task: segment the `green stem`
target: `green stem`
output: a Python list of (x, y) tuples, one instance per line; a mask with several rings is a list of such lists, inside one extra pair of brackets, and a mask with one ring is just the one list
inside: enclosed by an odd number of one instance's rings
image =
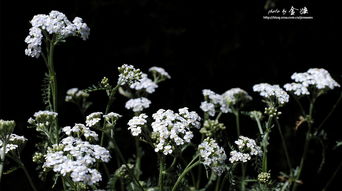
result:
[(0, 160), (0, 182), (1, 184), (1, 180), (3, 172), (4, 165), (5, 159), (5, 154), (7, 143), (7, 141), (3, 141), (2, 149), (0, 157), (1, 162)]
[(339, 171), (342, 167), (342, 161), (341, 161), (336, 169), (330, 178), (325, 186), (322, 190), (322, 191), (326, 191), (329, 186), (332, 182)]
[(270, 131), (270, 126), (272, 121), (272, 117), (269, 117), (267, 122), (266, 125), (266, 131), (263, 135), (262, 145), (263, 151), (262, 166), (262, 170), (263, 172), (267, 172), (268, 171), (267, 168), (267, 153), (268, 139)]
[(303, 154), (301, 158), (300, 164), (299, 166), (297, 176), (296, 174), (294, 185), (292, 191), (295, 191), (297, 189), (298, 185), (297, 180), (299, 180), (300, 176), (304, 166), (305, 159), (306, 159), (309, 146), (309, 145), (311, 138), (311, 130), (313, 121), (312, 118), (313, 111), (315, 99), (314, 99), (310, 102), (309, 115), (310, 121), (308, 123), (308, 131), (307, 129), (305, 140)]
[(136, 136), (135, 138), (136, 154), (135, 172), (135, 177), (136, 175), (137, 179), (140, 179), (141, 171), (141, 162), (142, 154), (142, 150), (140, 146), (139, 140)]
[[(189, 166), (185, 168), (181, 175), (179, 176), (177, 180), (172, 189), (172, 191), (176, 191), (176, 189), (179, 184), (186, 174), (190, 171), (195, 167), (200, 164), (200, 161), (196, 161), (196, 162)], [(191, 163), (192, 162), (188, 163), (191, 164)]]
[(328, 114), (321, 123), (318, 128), (317, 131), (319, 131), (330, 117), (332, 115), (336, 108), (339, 104), (342, 99), (342, 91), (340, 95), (340, 96), (337, 100), (335, 104), (334, 104), (332, 108)]
[(246, 177), (246, 167), (244, 163), (241, 163), (242, 174), (241, 181), (241, 191), (245, 191), (246, 189), (245, 179)]
[(263, 135), (264, 133), (260, 122), (259, 118), (256, 117), (255, 119), (257, 123), (260, 135)]
[(215, 191), (219, 191), (219, 188), (221, 180), (221, 176), (220, 175), (217, 179), (215, 189)]
[(224, 185), (225, 185), (227, 179), (227, 175), (225, 175), (223, 180), (220, 186), (220, 191), (222, 191), (224, 189)]
[(285, 140), (284, 136), (282, 132), (280, 124), (277, 118), (276, 119), (275, 118), (278, 129), (281, 139), (283, 148), (286, 158), (288, 167), (291, 172), (292, 167), (290, 159), (288, 152), (287, 146)]
[(165, 190), (163, 188), (163, 183), (164, 167), (165, 159), (163, 155), (161, 154), (160, 153), (159, 160), (159, 176), (158, 183), (160, 191), (161, 191)]
[(239, 138), (240, 134), (240, 114), (238, 113), (241, 113), (237, 110), (238, 111), (234, 112), (235, 117), (236, 119), (236, 123), (237, 135)]

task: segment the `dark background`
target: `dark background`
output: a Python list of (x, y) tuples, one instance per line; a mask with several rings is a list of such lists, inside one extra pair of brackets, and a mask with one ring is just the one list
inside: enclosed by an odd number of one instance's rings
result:
[[(71, 38), (56, 48), (55, 61), (61, 98), (68, 89), (74, 87), (85, 88), (100, 81), (104, 75), (115, 81), (118, 73), (116, 68), (124, 63), (131, 64), (145, 71), (152, 66), (159, 66), (165, 68), (173, 78), (163, 83), (151, 97), (153, 105), (149, 112), (162, 108), (176, 109), (185, 106), (200, 112), (199, 105), (202, 99), (201, 89), (208, 88), (220, 93), (234, 87), (240, 87), (248, 91), (258, 101), (259, 97), (252, 93), (252, 86), (257, 83), (266, 82), (281, 85), (290, 81), (290, 77), (293, 72), (303, 72), (310, 68), (318, 67), (327, 69), (336, 80), (341, 83), (341, 52), (340, 44), (341, 36), (338, 6), (324, 1), (210, 1), (195, 1), (175, 0), (171, 1), (143, 0), (128, 1), (122, 0), (70, 0), (36, 1), (1, 1), (0, 44), (0, 118), (17, 121), (17, 133), (25, 134), (29, 139), (34, 138), (33, 131), (25, 129), (27, 119), (37, 111), (43, 109), (40, 96), (40, 86), (46, 69), (42, 59), (35, 59), (25, 56), (24, 51), (26, 47), (24, 40), (27, 35), (32, 17), (37, 14), (47, 14), (52, 10), (62, 11), (71, 21), (76, 16), (82, 17), (91, 29), (90, 39), (86, 41)], [(337, 140), (341, 138), (340, 124), (341, 109), (338, 108), (331, 121), (326, 126), (329, 138), (326, 144), (329, 148), (327, 158), (327, 163), (322, 173), (317, 176), (310, 172), (310, 168), (306, 169), (303, 190), (320, 190), (341, 159), (340, 152), (331, 149)], [(263, 20), (262, 16), (267, 15), (265, 8), (270, 2), (280, 9), (284, 8), (288, 9), (292, 6), (300, 8), (306, 6), (314, 20)], [(329, 110), (337, 98), (340, 90), (336, 90), (320, 98), (318, 110), (315, 114), (318, 119), (322, 119)], [(281, 119), (290, 134), (298, 112), (293, 112), (296, 108), (293, 103), (283, 108), (284, 115)], [(65, 125), (80, 117), (73, 106), (61, 103), (61, 115), (65, 120)], [(291, 152), (297, 165), (304, 137), (299, 132), (296, 138), (292, 138), (290, 144), (296, 149)], [(320, 146), (313, 144), (312, 152), (307, 166), (320, 164)], [(12, 175), (5, 176), (1, 190), (12, 184), (17, 176), (27, 187), (21, 172), (17, 172)], [(115, 111), (123, 113), (124, 98), (119, 98)], [(284, 164), (275, 163), (273, 165), (275, 178), (278, 171), (284, 169)], [(91, 108), (92, 111), (103, 110), (104, 102), (99, 101), (98, 105)], [(340, 188), (341, 184), (335, 180), (330, 190)], [(244, 133), (253, 136), (254, 130), (250, 132), (246, 127)], [(28, 156), (26, 163), (30, 164), (30, 152), (26, 151)], [(15, 190), (23, 187), (13, 186)]]

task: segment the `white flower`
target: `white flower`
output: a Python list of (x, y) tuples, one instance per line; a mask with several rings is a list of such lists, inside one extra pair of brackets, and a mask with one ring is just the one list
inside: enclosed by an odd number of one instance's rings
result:
[(149, 107), (151, 103), (151, 101), (144, 97), (140, 97), (142, 98), (137, 98), (128, 100), (125, 105), (126, 109), (131, 109), (135, 112), (140, 112), (147, 108), (149, 108)]
[(239, 136), (239, 138), (235, 143), (238, 147), (239, 151), (231, 151), (230, 156), (231, 156), (229, 160), (230, 160), (231, 163), (239, 162), (246, 162), (250, 160), (251, 160), (251, 156), (255, 156), (263, 154), (262, 153), (261, 149), (258, 145), (257, 147), (255, 140), (243, 136)]
[(95, 169), (91, 168), (96, 164), (97, 161), (106, 162), (110, 161), (110, 155), (109, 151), (102, 147), (98, 145), (93, 145), (86, 141), (84, 141), (79, 138), (75, 138), (71, 136), (67, 136), (69, 137), (64, 138), (59, 145), (54, 145), (50, 148), (45, 156), (45, 161), (42, 168), (49, 169), (53, 169), (53, 171), (60, 174), (63, 176), (71, 175), (70, 176), (73, 182), (81, 182), (87, 185), (92, 185), (101, 181), (102, 177), (100, 173)]
[(81, 18), (77, 17), (74, 20), (72, 24), (63, 13), (56, 11), (51, 11), (49, 15), (39, 14), (34, 16), (30, 22), (32, 26), (30, 30), (29, 34), (26, 38), (25, 41), (28, 45), (27, 49), (25, 49), (25, 54), (29, 56), (39, 58), (41, 51), (41, 47), (43, 35), (42, 31), (45, 31), (51, 35), (56, 35), (58, 36), (57, 40), (61, 41), (70, 36), (80, 36), (84, 41), (88, 38), (90, 30), (87, 25), (83, 22)]
[[(7, 144), (6, 142), (5, 154), (6, 154), (11, 151), (17, 149), (19, 146), (20, 145), (27, 141), (27, 139), (23, 136), (19, 136), (15, 134), (10, 134), (9, 137)], [(0, 139), (0, 152), (3, 152), (3, 143)]]
[(90, 139), (98, 140), (98, 134), (94, 131), (90, 130), (89, 127), (86, 126), (82, 124), (75, 124), (74, 127), (67, 126), (62, 129), (62, 130), (65, 134), (69, 136), (74, 134), (79, 135), (84, 135), (85, 138), (89, 140)]
[(222, 95), (224, 102), (228, 107), (233, 106), (237, 106), (237, 104), (242, 103), (244, 103), (252, 100), (252, 97), (248, 95), (248, 93), (244, 90), (240, 88), (231, 88), (233, 89), (228, 90), (224, 93)]
[(259, 92), (260, 96), (261, 96), (267, 99), (271, 99), (271, 100), (275, 99), (278, 104), (282, 105), (288, 102), (289, 100), (289, 95), (278, 85), (271, 85), (267, 83), (261, 83), (253, 86), (253, 91), (258, 92)]
[(33, 118), (29, 118), (28, 123), (33, 126), (35, 126), (37, 131), (41, 131), (42, 129), (49, 128), (55, 121), (58, 115), (56, 112), (46, 111), (39, 111), (34, 113), (34, 117)]
[(127, 84), (130, 85), (140, 80), (141, 80), (142, 76), (142, 71), (141, 73), (140, 69), (135, 69), (134, 66), (125, 64), (121, 65), (123, 66), (118, 67), (118, 71), (120, 72), (118, 80), (118, 85), (123, 85)]
[(200, 108), (206, 113), (208, 113), (209, 116), (215, 116), (216, 111), (215, 110), (215, 105), (206, 101), (202, 102), (201, 102)]
[(310, 93), (307, 88), (307, 87), (302, 84), (298, 83), (288, 83), (284, 85), (284, 89), (289, 92), (293, 92), (293, 94), (298, 96), (305, 95), (309, 95)]
[(93, 127), (99, 125), (103, 113), (101, 112), (94, 112), (90, 114), (86, 117), (86, 126), (91, 127)]
[(70, 102), (74, 100), (78, 100), (89, 97), (89, 94), (82, 90), (80, 90), (77, 88), (72, 88), (67, 91), (65, 100), (66, 102)]
[(199, 128), (200, 124), (199, 121), (201, 120), (197, 113), (188, 111), (188, 108), (181, 108), (178, 113), (173, 112), (172, 110), (168, 110), (160, 109), (152, 116), (154, 120), (151, 125), (153, 130), (152, 137), (155, 142), (155, 152), (162, 151), (165, 156), (172, 153), (174, 148), (178, 146), (184, 145), (186, 143), (190, 143), (191, 139), (193, 138), (193, 134), (190, 128)]
[(214, 139), (207, 137), (209, 138), (204, 139), (204, 140), (198, 147), (200, 154), (202, 160), (201, 161), (204, 165), (210, 167), (217, 175), (221, 175), (225, 170), (225, 161), (227, 157), (223, 148), (218, 145)]
[(143, 73), (142, 74), (142, 78), (138, 81), (130, 85), (130, 88), (140, 91), (138, 90), (144, 90), (146, 92), (151, 94), (151, 93), (155, 92), (155, 89), (158, 88), (158, 85), (149, 78), (148, 79), (147, 74)]
[(130, 130), (132, 135), (135, 136), (137, 136), (142, 132), (141, 127), (145, 125), (147, 123), (146, 118), (149, 117), (145, 114), (141, 114), (139, 116), (135, 116), (130, 120), (129, 120), (128, 125), (128, 127), (129, 125), (128, 130)]
[(300, 73), (294, 73), (291, 77), (295, 82), (300, 83), (304, 86), (307, 87), (314, 87), (320, 90), (325, 89), (333, 89), (340, 86), (331, 76), (327, 70), (320, 68), (312, 68), (307, 71), (308, 72)]
[(150, 72), (155, 72), (162, 76), (162, 78), (165, 78), (170, 79), (171, 77), (163, 68), (154, 66), (150, 68), (149, 69)]

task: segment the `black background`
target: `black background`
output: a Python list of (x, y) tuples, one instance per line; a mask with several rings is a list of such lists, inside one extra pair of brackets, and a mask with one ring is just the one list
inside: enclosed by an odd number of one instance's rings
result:
[[(200, 112), (199, 105), (202, 99), (201, 89), (208, 88), (220, 93), (234, 87), (240, 87), (251, 93), (257, 102), (260, 98), (252, 92), (252, 86), (257, 83), (266, 82), (274, 84), (283, 84), (289, 82), (292, 72), (303, 72), (310, 68), (318, 67), (327, 69), (336, 80), (341, 84), (341, 38), (338, 6), (322, 1), (274, 1), (277, 8), (307, 7), (314, 20), (263, 20), (262, 17), (267, 14), (264, 1), (195, 1), (175, 0), (171, 1), (143, 0), (128, 1), (122, 0), (56, 0), (52, 1), (1, 1), (0, 82), (0, 119), (16, 120), (18, 133), (34, 139), (33, 131), (25, 129), (27, 120), (34, 112), (43, 109), (40, 96), (40, 86), (46, 68), (41, 58), (36, 59), (25, 56), (24, 51), (26, 47), (24, 40), (27, 35), (32, 17), (37, 14), (48, 14), (52, 9), (64, 12), (71, 21), (75, 16), (81, 17), (91, 29), (90, 39), (86, 41), (71, 38), (56, 48), (55, 57), (55, 66), (57, 71), (60, 97), (64, 96), (67, 89), (74, 87), (85, 88), (97, 83), (104, 75), (115, 81), (118, 72), (116, 68), (124, 63), (131, 64), (145, 71), (152, 66), (159, 66), (165, 68), (173, 78), (164, 82), (151, 97), (153, 105), (149, 112), (153, 112), (160, 108), (176, 109), (185, 106)], [(341, 158), (338, 151), (329, 149), (327, 157), (328, 162), (323, 172), (317, 176), (306, 169), (303, 190), (319, 190), (332, 172)], [(342, 110), (338, 108), (331, 121), (326, 125), (329, 138), (327, 144), (331, 149), (337, 139), (341, 139), (341, 134), (336, 132), (342, 127), (339, 119)], [(332, 106), (339, 94), (339, 90), (323, 96), (319, 99), (316, 115), (317, 119), (322, 119)], [(282, 109), (284, 114), (282, 120), (290, 132), (298, 113), (294, 104), (290, 104)], [(61, 103), (61, 116), (65, 125), (80, 119), (73, 106)], [(298, 157), (302, 147), (302, 137), (299, 132), (297, 137), (291, 139), (291, 145), (297, 149), (291, 152), (295, 156), (293, 160), (298, 162)], [(1, 190), (15, 182), (17, 176), (27, 186), (21, 173), (17, 172), (12, 175), (5, 176)], [(318, 165), (320, 157), (320, 148), (313, 143), (312, 154), (308, 156), (309, 164)], [(105, 102), (101, 94), (96, 96), (98, 104), (91, 109), (92, 111), (103, 110)], [(118, 98), (114, 111), (123, 113), (124, 98)], [(274, 162), (275, 171), (282, 170), (284, 165)], [(250, 132), (247, 127), (244, 133), (253, 136), (254, 130)], [(23, 185), (12, 185), (14, 190), (21, 189)], [(331, 188), (338, 188), (341, 184), (336, 181)], [(29, 156), (26, 161), (31, 165)], [(26, 151), (28, 155), (33, 153)], [(261, 105), (256, 104), (261, 109)]]

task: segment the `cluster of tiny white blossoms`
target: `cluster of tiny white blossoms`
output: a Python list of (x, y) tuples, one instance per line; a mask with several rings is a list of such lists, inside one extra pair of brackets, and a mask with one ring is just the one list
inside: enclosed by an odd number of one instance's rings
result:
[(147, 122), (146, 118), (149, 117), (145, 114), (141, 114), (139, 116), (135, 116), (130, 120), (129, 120), (128, 125), (128, 127), (129, 125), (128, 130), (130, 130), (132, 135), (135, 136), (139, 136), (137, 135), (141, 134), (142, 130), (142, 126), (144, 126)]
[(259, 92), (260, 96), (273, 101), (274, 102), (280, 104), (278, 105), (282, 105), (288, 102), (289, 100), (289, 95), (278, 85), (271, 85), (267, 83), (261, 83), (253, 86), (253, 91), (258, 92)]
[(149, 69), (150, 72), (159, 74), (162, 78), (171, 79), (171, 77), (163, 68), (154, 66), (150, 68)]
[(140, 112), (147, 108), (149, 108), (149, 107), (151, 103), (152, 102), (148, 99), (144, 97), (140, 97), (140, 98), (131, 99), (126, 102), (125, 107), (127, 109), (131, 109), (135, 112)]
[(201, 119), (196, 112), (189, 112), (187, 108), (180, 108), (178, 114), (171, 110), (160, 109), (152, 116), (154, 120), (151, 125), (153, 130), (152, 134), (152, 138), (155, 142), (155, 152), (161, 151), (165, 155), (171, 154), (176, 147), (190, 142), (193, 137), (193, 132), (189, 129), (193, 127), (195, 128), (199, 128)]
[(111, 112), (105, 115), (103, 115), (103, 119), (104, 118), (106, 122), (110, 123), (117, 122), (115, 121), (122, 117), (123, 116), (117, 113)]
[(61, 143), (49, 148), (47, 154), (44, 156), (45, 160), (43, 167), (45, 169), (51, 169), (55, 172), (63, 176), (70, 176), (74, 182), (80, 182), (90, 186), (102, 180), (102, 176), (97, 169), (93, 168), (97, 161), (108, 162), (110, 159), (110, 155), (109, 151), (99, 145), (95, 145), (91, 144), (87, 141), (83, 141), (82, 139), (69, 136), (61, 140)]
[[(7, 141), (5, 150), (5, 154), (6, 154), (11, 151), (16, 149), (27, 140), (24, 136), (19, 136), (15, 134), (10, 134), (9, 139)], [(3, 152), (4, 150), (3, 146), (3, 142), (4, 141), (0, 140), (0, 152)]]
[(45, 34), (46, 33), (50, 35), (56, 35), (55, 40), (61, 41), (65, 39), (70, 36), (79, 36), (84, 40), (88, 39), (90, 31), (86, 23), (83, 22), (82, 18), (76, 17), (74, 18), (73, 22), (69, 21), (66, 16), (62, 13), (57, 11), (50, 11), (49, 15), (41, 14), (35, 15), (30, 22), (32, 26), (30, 29), (29, 34), (24, 41), (29, 45), (25, 50), (25, 54), (29, 56), (38, 58), (41, 53), (41, 48), (42, 40)]
[(123, 66), (118, 67), (118, 71), (120, 72), (118, 80), (118, 85), (130, 85), (141, 80), (142, 76), (142, 71), (141, 73), (140, 69), (135, 69), (134, 66), (125, 64), (121, 65)]
[(101, 120), (102, 116), (103, 113), (101, 112), (94, 112), (92, 113), (87, 116), (86, 117), (86, 126), (91, 127), (93, 127), (98, 126)]
[(74, 100), (78, 100), (89, 97), (89, 94), (82, 90), (80, 90), (77, 88), (73, 88), (69, 89), (66, 93), (65, 102), (70, 102)]
[(58, 115), (56, 112), (48, 111), (39, 111), (34, 113), (34, 117), (33, 118), (29, 118), (28, 123), (33, 126), (35, 126), (38, 131), (46, 128), (50, 127), (56, 119)]
[(335, 88), (340, 86), (331, 76), (327, 70), (318, 68), (312, 68), (307, 71), (308, 72), (300, 73), (294, 73), (291, 77), (291, 79), (295, 81), (295, 83), (289, 83), (284, 85), (284, 87), (287, 91), (292, 92), (296, 95), (299, 96), (304, 95), (308, 95), (310, 94), (309, 90), (310, 88), (314, 88), (320, 90), (331, 90)]
[(156, 88), (158, 88), (158, 85), (149, 78), (148, 78), (147, 74), (143, 73), (142, 74), (142, 78), (138, 81), (130, 85), (130, 88), (133, 89), (140, 91), (143, 90), (148, 93), (150, 94), (154, 93)]
[(228, 107), (233, 106), (238, 106), (239, 103), (244, 103), (252, 100), (252, 97), (248, 95), (248, 93), (244, 90), (240, 88), (233, 88), (229, 90), (228, 90), (224, 93), (222, 95), (224, 101), (225, 102), (223, 103), (228, 105)]
[(82, 124), (75, 124), (73, 127), (69, 126), (64, 127), (62, 130), (66, 135), (71, 136), (76, 136), (80, 137), (80, 135), (82, 135), (88, 140), (98, 140), (98, 134), (94, 131), (90, 130), (89, 127), (86, 126)]
[(223, 113), (227, 113), (231, 111), (230, 110), (224, 102), (222, 95), (217, 94), (211, 90), (207, 89), (202, 90), (202, 92), (205, 99), (205, 101), (201, 102), (200, 108), (206, 113), (210, 116), (215, 116), (217, 110), (219, 110)]
[(224, 172), (225, 168), (225, 161), (227, 157), (223, 148), (218, 145), (214, 139), (207, 137), (198, 147), (200, 154), (202, 160), (201, 161), (204, 165), (211, 168), (217, 175), (221, 175)]
[(243, 163), (248, 161), (251, 160), (251, 156), (255, 156), (263, 154), (262, 153), (261, 149), (258, 145), (257, 147), (255, 140), (243, 136), (239, 136), (239, 139), (234, 143), (238, 146), (238, 150), (240, 151), (234, 151), (236, 150), (230, 152), (230, 156), (229, 160), (231, 163), (240, 162), (238, 161), (243, 162)]

